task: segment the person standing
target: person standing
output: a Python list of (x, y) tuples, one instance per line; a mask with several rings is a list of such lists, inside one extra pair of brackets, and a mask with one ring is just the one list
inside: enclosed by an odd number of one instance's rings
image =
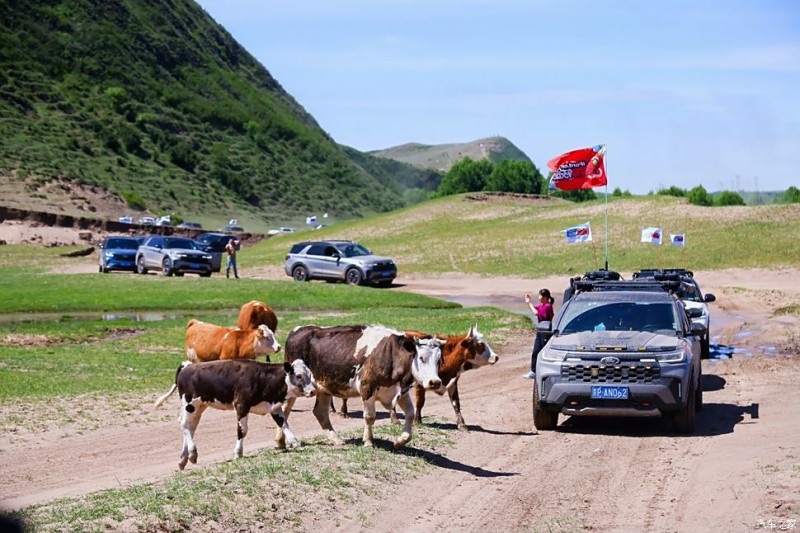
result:
[[(554, 299), (551, 295), (549, 289), (544, 288), (539, 291), (539, 304), (535, 306), (530, 294), (526, 293), (524, 297), (527, 304), (536, 318), (536, 324), (545, 321), (552, 321), (554, 317), (554, 309), (553, 307)], [(545, 343), (543, 336), (537, 330), (531, 356), (530, 371), (522, 376), (526, 379), (534, 379), (535, 375), (536, 363), (538, 355)]]
[(224, 248), (227, 254), (226, 274), (226, 278), (230, 277), (231, 268), (233, 268), (234, 275), (237, 280), (239, 278), (238, 274), (236, 257), (239, 244), (237, 240), (232, 236)]

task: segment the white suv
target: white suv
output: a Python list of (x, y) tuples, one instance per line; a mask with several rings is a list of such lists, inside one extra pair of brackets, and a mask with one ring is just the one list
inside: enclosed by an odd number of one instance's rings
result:
[(139, 274), (146, 274), (150, 270), (160, 270), (164, 276), (182, 276), (186, 273), (195, 273), (203, 277), (209, 277), (212, 273), (212, 257), (210, 253), (202, 251), (193, 240), (182, 237), (168, 237), (155, 235), (147, 238), (138, 248), (136, 254), (136, 269)]
[(397, 274), (397, 269), (393, 260), (386, 257), (375, 255), (369, 250), (356, 242), (343, 240), (329, 240), (325, 241), (307, 241), (294, 244), (285, 258), (285, 273), (298, 281), (308, 281), (314, 279), (333, 281), (339, 280), (354, 285), (368, 283), (385, 286), (391, 285)]

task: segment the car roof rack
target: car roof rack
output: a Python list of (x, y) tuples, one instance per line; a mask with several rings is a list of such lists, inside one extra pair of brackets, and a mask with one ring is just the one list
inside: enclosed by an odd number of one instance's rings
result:
[(651, 278), (661, 276), (695, 277), (693, 271), (681, 268), (668, 268), (666, 269), (642, 269), (633, 273), (633, 278)]
[(593, 280), (585, 278), (574, 282), (574, 287), (577, 292), (608, 291), (665, 291), (669, 293), (674, 293), (678, 291), (681, 285), (680, 280), (674, 279), (658, 279), (652, 278), (625, 280)]
[(605, 269), (597, 269), (599, 270), (589, 271), (585, 273), (581, 280), (594, 281), (614, 281), (621, 280), (622, 276), (617, 272)]

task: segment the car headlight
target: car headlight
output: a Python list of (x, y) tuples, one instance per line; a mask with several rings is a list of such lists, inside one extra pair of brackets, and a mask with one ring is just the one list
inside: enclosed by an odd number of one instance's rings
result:
[(687, 351), (690, 349), (686, 346), (685, 348), (676, 350), (659, 353), (654, 354), (654, 359), (662, 363), (681, 363), (686, 361), (688, 357)]
[(569, 353), (569, 349), (566, 347), (555, 345), (548, 346), (546, 345), (540, 352), (538, 356), (541, 359), (550, 362), (563, 362), (566, 357)]
[(112, 252), (105, 252), (104, 254), (107, 259), (115, 258), (114, 257), (114, 253)]

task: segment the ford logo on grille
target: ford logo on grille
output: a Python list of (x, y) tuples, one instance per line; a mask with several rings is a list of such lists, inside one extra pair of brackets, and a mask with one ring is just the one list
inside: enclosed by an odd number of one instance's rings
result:
[(601, 365), (602, 364), (607, 365), (615, 365), (620, 363), (620, 359), (619, 359), (615, 357), (605, 357), (600, 360)]

